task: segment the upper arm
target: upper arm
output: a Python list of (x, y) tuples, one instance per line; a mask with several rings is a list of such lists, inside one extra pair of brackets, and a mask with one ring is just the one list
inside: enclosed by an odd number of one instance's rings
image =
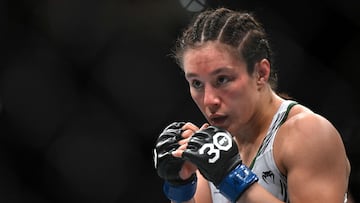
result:
[(290, 199), (292, 203), (305, 202), (324, 202), (328, 203), (335, 202), (344, 202), (344, 195), (347, 190), (349, 173), (349, 165), (343, 143), (339, 134), (332, 124), (324, 118), (315, 114), (307, 114), (302, 117), (291, 122), (285, 129), (288, 129), (286, 133), (289, 138), (284, 138), (286, 144), (285, 145), (282, 152), (282, 163), (287, 173), (288, 189)]

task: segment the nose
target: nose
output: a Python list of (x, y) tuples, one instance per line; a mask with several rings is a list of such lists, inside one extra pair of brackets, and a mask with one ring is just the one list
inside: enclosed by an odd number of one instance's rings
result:
[(211, 112), (215, 112), (220, 106), (220, 102), (221, 102), (220, 98), (217, 93), (216, 89), (215, 89), (209, 85), (205, 87), (204, 96), (204, 103), (205, 107), (209, 108), (209, 109)]

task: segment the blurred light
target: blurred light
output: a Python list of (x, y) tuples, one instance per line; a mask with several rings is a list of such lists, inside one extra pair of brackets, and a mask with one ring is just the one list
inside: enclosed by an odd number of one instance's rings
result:
[(198, 12), (204, 10), (204, 9), (206, 6), (206, 0), (179, 0), (181, 4), (187, 11), (194, 12)]

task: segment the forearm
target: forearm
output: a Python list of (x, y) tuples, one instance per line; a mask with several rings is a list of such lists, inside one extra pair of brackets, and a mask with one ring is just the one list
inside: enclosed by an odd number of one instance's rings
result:
[[(184, 202), (181, 203), (195, 203), (195, 201), (193, 197), (191, 200)], [(171, 201), (171, 203), (178, 203), (180, 202)]]
[[(239, 198), (236, 202), (239, 203), (265, 203), (263, 202), (272, 203), (283, 203), (285, 202), (281, 201), (275, 197), (270, 193), (263, 188), (262, 186), (257, 183), (255, 183), (247, 189)], [(195, 199), (193, 198), (188, 201), (182, 202), (180, 203), (196, 203)], [(180, 202), (171, 201), (171, 203), (178, 203)]]
[(281, 201), (274, 196), (266, 190), (260, 185), (257, 183), (255, 183), (247, 189), (239, 198), (237, 201), (237, 203), (265, 203), (263, 202), (272, 203), (283, 203), (285, 202)]

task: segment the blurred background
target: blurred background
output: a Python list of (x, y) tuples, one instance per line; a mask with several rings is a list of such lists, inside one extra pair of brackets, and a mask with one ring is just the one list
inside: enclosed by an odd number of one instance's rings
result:
[(191, 121), (199, 125), (205, 121), (189, 96), (187, 85), (180, 70), (170, 56), (175, 40), (193, 15), (206, 8), (225, 6), (232, 9), (252, 11), (268, 30), (276, 56), (276, 67), (279, 71), (279, 90), (286, 93), (329, 119), (341, 133), (352, 165), (350, 190), (355, 202), (360, 202), (359, 143), (360, 127), (359, 104), (360, 94), (358, 86), (360, 71), (359, 63), (360, 51), (360, 5), (353, 0), (307, 1), (214, 0), (160, 0), (148, 1), (142, 0), (104, 1), (88, 0), (2, 0), (0, 4), (0, 145), (0, 202), (12, 203), (33, 202), (41, 203), (88, 202), (114, 203), (129, 200), (133, 202), (168, 202), (162, 192), (162, 182), (153, 167), (152, 149), (159, 132), (172, 121)]

